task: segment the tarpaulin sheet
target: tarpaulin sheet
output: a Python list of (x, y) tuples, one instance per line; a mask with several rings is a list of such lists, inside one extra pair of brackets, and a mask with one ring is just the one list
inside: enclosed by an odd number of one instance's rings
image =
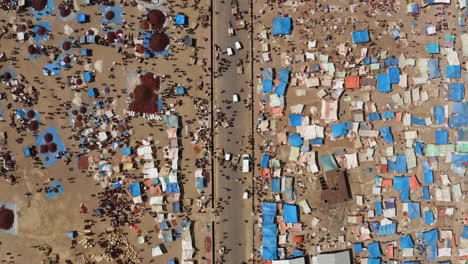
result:
[(278, 78), (281, 82), (288, 83), (289, 81), (290, 72), (288, 70), (284, 69), (280, 69), (279, 71)]
[(298, 221), (298, 209), (296, 205), (292, 205), (286, 204), (284, 206), (284, 222), (287, 223), (297, 223)]
[(273, 69), (271, 68), (264, 68), (261, 73), (262, 79), (265, 80), (272, 80), (273, 78)]
[(395, 112), (391, 111), (387, 111), (382, 114), (382, 119), (387, 119), (394, 118), (395, 116)]
[[(384, 62), (385, 66), (398, 66), (399, 64), (399, 60), (396, 58), (388, 58), (387, 60), (386, 58)], [(377, 57), (373, 57), (372, 59), (376, 59), (371, 63), (376, 63), (378, 62), (378, 58)]]
[(453, 105), (452, 113), (454, 114), (458, 114), (464, 116), (468, 116), (468, 102), (458, 102)]
[(385, 143), (388, 143), (393, 144), (394, 142), (393, 136), (391, 132), (391, 128), (389, 127), (383, 127), (379, 129), (380, 133), (381, 133)]
[(359, 253), (363, 252), (363, 244), (361, 243), (354, 243), (353, 246), (353, 252), (355, 253)]
[(452, 127), (467, 127), (468, 125), (468, 116), (463, 116), (459, 115), (461, 116), (451, 116), (449, 120), (449, 126)]
[(364, 43), (370, 41), (370, 37), (369, 32), (368, 30), (363, 30), (359, 31), (356, 31), (352, 33), (352, 39), (354, 43)]
[(166, 193), (180, 193), (180, 191), (179, 187), (177, 183), (168, 183), (167, 186)]
[(135, 183), (134, 183), (130, 185), (130, 189), (132, 197), (136, 197), (141, 195), (141, 191), (140, 184), (139, 182)]
[(265, 93), (270, 93), (272, 92), (273, 82), (272, 80), (263, 80), (262, 83), (262, 91)]
[(438, 258), (437, 253), (438, 253), (438, 249), (437, 244), (431, 244), (427, 246), (426, 251), (426, 259), (429, 260), (436, 260)]
[(408, 190), (402, 190), (404, 191), (400, 191), (400, 198), (402, 202), (408, 202), (410, 199), (410, 191)]
[(397, 223), (392, 223), (390, 224), (384, 225), (380, 225), (377, 232), (377, 235), (382, 236), (391, 236), (396, 234)]
[(448, 144), (449, 138), (449, 134), (448, 130), (436, 130), (435, 133), (435, 140), (436, 144)]
[(423, 186), (423, 199), (425, 200), (429, 200), (431, 199), (430, 194), (430, 192), (429, 187), (425, 186), (424, 188)]
[(408, 172), (407, 171), (407, 168), (406, 155), (396, 155), (396, 161), (394, 162), (390, 160), (388, 162), (388, 170), (404, 173)]
[(408, 190), (410, 189), (410, 185), (409, 184), (410, 178), (408, 177), (394, 177), (394, 189), (397, 190)]
[(291, 18), (287, 17), (275, 17), (273, 21), (273, 26), (272, 33), (274, 36), (277, 35), (290, 35), (291, 33), (292, 22)]
[(388, 69), (389, 79), (391, 84), (399, 83), (400, 81), (400, 69), (397, 67), (391, 67)]
[(383, 213), (383, 211), (382, 202), (374, 202), (375, 209), (376, 215), (382, 215)]
[(377, 121), (381, 119), (380, 116), (381, 115), (377, 112), (371, 112), (373, 113), (369, 113), (368, 118), (369, 121)]
[(301, 126), (302, 124), (302, 117), (303, 119), (302, 115), (292, 114), (290, 116), (289, 114), (290, 126), (296, 127), (294, 126)]
[(433, 224), (435, 222), (434, 215), (432, 211), (428, 211), (424, 212), (424, 223), (427, 224)]
[(274, 260), (278, 258), (278, 252), (276, 247), (274, 248), (267, 248), (263, 247), (262, 254), (263, 252), (263, 260)]
[(270, 236), (263, 234), (263, 239), (262, 243), (263, 247), (272, 248), (278, 247), (277, 246), (277, 239), (278, 239), (276, 235), (272, 236)]
[(407, 235), (405, 236), (400, 238), (400, 244), (402, 249), (409, 248), (414, 248), (415, 244), (414, 243), (411, 235)]
[(381, 264), (381, 259), (377, 258), (370, 258), (369, 260), (368, 258), (367, 264)]
[(468, 154), (454, 154), (451, 156), (451, 160), (453, 163), (460, 162), (468, 162)]
[(437, 43), (428, 43), (427, 46), (427, 52), (430, 54), (439, 54), (440, 52), (439, 44)]
[(267, 168), (269, 164), (270, 156), (266, 155), (262, 155), (262, 160), (261, 167), (263, 168)]
[(345, 79), (345, 88), (360, 88), (360, 77), (358, 76), (346, 76)]
[(288, 140), (289, 144), (294, 147), (298, 147), (303, 145), (303, 140), (299, 134), (298, 133), (294, 133), (290, 135), (289, 134)]
[(447, 65), (445, 75), (446, 73), (446, 78), (461, 78), (461, 65)]
[(391, 87), (390, 78), (389, 74), (378, 74), (377, 77), (377, 90), (380, 92), (389, 92), (391, 91)]
[(452, 83), (454, 84), (449, 84), (448, 89), (448, 100), (453, 101), (460, 101), (464, 99), (464, 95), (465, 91), (463, 83)]
[(425, 119), (413, 117), (411, 117), (411, 124), (414, 125), (418, 125), (425, 126), (426, 124), (426, 123)]
[(196, 187), (200, 192), (204, 192), (205, 190), (205, 182), (204, 178), (198, 177), (196, 179)]
[(277, 87), (276, 85), (275, 93), (281, 96), (284, 96), (286, 92), (287, 84), (284, 82), (280, 82), (280, 83)]
[(337, 137), (343, 136), (348, 134), (347, 125), (346, 123), (338, 123), (340, 124), (335, 124), (331, 126), (332, 130), (332, 133), (334, 138), (339, 138)]
[(420, 203), (416, 202), (409, 202), (408, 205), (408, 210), (409, 218), (412, 219), (417, 219), (421, 218), (420, 205)]
[(433, 109), (433, 113), (435, 121), (435, 124), (440, 125), (446, 124), (445, 123), (445, 107), (441, 106), (437, 107), (434, 107)]
[(420, 155), (423, 156), (424, 156), (423, 150), (424, 146), (424, 143), (417, 141), (415, 141), (415, 152)]
[(276, 203), (264, 202), (262, 204), (262, 214), (265, 215), (275, 216), (276, 215), (277, 205)]
[(434, 229), (426, 232), (423, 232), (423, 237), (425, 241), (426, 244), (437, 243), (439, 239), (438, 234), (438, 229)]
[(433, 60), (428, 60), (429, 74), (430, 79), (434, 79), (437, 78), (442, 77), (442, 75), (439, 69), (439, 59), (431, 59)]
[(468, 226), (464, 226), (463, 229), (461, 236), (463, 239), (468, 239)]
[(372, 242), (374, 243), (369, 244), (367, 248), (368, 248), (369, 256), (372, 258), (377, 258), (383, 255), (381, 251), (379, 242)]
[(434, 182), (434, 175), (432, 170), (428, 170), (424, 172), (424, 183), (427, 184), (433, 184)]
[(413, 174), (410, 178), (410, 190), (414, 190), (421, 187), (421, 183), (420, 185), (418, 178), (414, 175)]
[(273, 178), (272, 181), (272, 192), (275, 192), (276, 193), (281, 191), (281, 179), (275, 178)]

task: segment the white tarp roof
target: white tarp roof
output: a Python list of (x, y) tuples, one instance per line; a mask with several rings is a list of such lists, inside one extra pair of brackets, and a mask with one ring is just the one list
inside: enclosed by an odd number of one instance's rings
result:
[(336, 252), (326, 253), (315, 256), (312, 259), (312, 264), (351, 264), (351, 259), (350, 252), (351, 251), (347, 250), (346, 251)]
[(300, 258), (291, 259), (283, 260), (274, 260), (273, 259), (272, 264), (304, 264), (306, 263), (304, 257), (300, 257)]

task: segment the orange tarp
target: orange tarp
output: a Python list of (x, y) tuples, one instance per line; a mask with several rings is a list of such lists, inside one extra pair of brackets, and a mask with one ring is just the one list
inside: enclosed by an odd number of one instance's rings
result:
[(286, 223), (283, 221), (279, 221), (280, 228), (282, 231), (286, 231), (288, 229)]
[(390, 259), (394, 257), (394, 246), (392, 245), (387, 245), (386, 248), (386, 256), (389, 260)]
[(416, 176), (414, 175), (412, 175), (410, 179), (410, 189), (413, 190), (421, 187), (421, 185), (418, 180)]
[(396, 121), (401, 122), (402, 121), (403, 113), (401, 112), (397, 112), (395, 118)]
[(268, 168), (262, 168), (262, 172), (261, 177), (264, 178), (271, 178), (271, 170)]
[(388, 165), (386, 164), (380, 164), (380, 171), (381, 173), (385, 173), (388, 172)]
[(294, 236), (293, 239), (295, 243), (302, 243), (303, 241), (303, 236)]
[(389, 179), (383, 179), (382, 183), (382, 187), (389, 187), (393, 186), (393, 180)]
[(271, 108), (270, 109), (270, 113), (273, 114), (282, 114), (284, 109), (284, 107), (273, 107)]
[(345, 77), (345, 88), (360, 88), (360, 77), (358, 76), (349, 76)]

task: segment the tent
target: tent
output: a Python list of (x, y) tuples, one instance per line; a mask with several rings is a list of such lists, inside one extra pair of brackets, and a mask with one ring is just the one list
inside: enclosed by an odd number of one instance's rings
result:
[(389, 127), (383, 127), (379, 129), (380, 133), (381, 133), (385, 143), (388, 143), (393, 144), (394, 142), (393, 136), (391, 132), (391, 128)]
[(275, 17), (273, 21), (273, 28), (272, 33), (274, 36), (277, 35), (289, 35), (291, 34), (292, 24), (292, 19), (288, 17)]
[(281, 191), (281, 179), (275, 178), (274, 177), (271, 181), (272, 188), (272, 192), (277, 193)]
[(417, 219), (421, 218), (420, 205), (420, 203), (416, 202), (409, 202), (408, 205), (408, 210), (409, 218), (412, 219)]
[(314, 257), (312, 263), (319, 264), (350, 264), (352, 263), (351, 258), (351, 254), (350, 250), (344, 250), (346, 251), (330, 252), (321, 254)]
[(446, 68), (446, 78), (461, 78), (461, 65), (447, 65)]
[(362, 30), (360, 31), (356, 31), (352, 33), (352, 38), (354, 43), (363, 43), (368, 42), (370, 41), (370, 37), (369, 32), (368, 30)]
[(304, 141), (298, 133), (292, 133), (288, 138), (288, 140), (291, 146), (295, 147), (299, 147), (302, 146)]
[(287, 223), (297, 223), (298, 221), (298, 209), (296, 205), (292, 205), (286, 204), (284, 206), (284, 222)]
[(322, 156), (319, 157), (320, 166), (324, 169), (322, 170), (326, 171), (335, 170), (339, 168), (335, 161), (334, 157), (331, 153), (330, 155)]
[(345, 88), (360, 88), (360, 77), (358, 76), (349, 76), (345, 77)]
[(291, 114), (290, 116), (289, 114), (290, 126), (296, 127), (297, 126), (302, 126), (302, 117), (303, 119), (302, 115), (295, 114)]
[(426, 244), (437, 243), (439, 240), (438, 229), (434, 229), (426, 232), (423, 232), (423, 237), (425, 241)]
[(428, 60), (429, 74), (430, 79), (432, 79), (442, 77), (442, 75), (439, 69), (439, 59), (435, 58), (437, 59), (434, 59)]
[(140, 183), (139, 182), (131, 184), (129, 188), (130, 188), (131, 193), (132, 197), (136, 197), (141, 195), (141, 192)]
[(280, 82), (278, 86), (276, 86), (275, 92), (277, 95), (284, 96), (286, 92), (287, 85), (288, 84), (284, 82)]
[(348, 134), (347, 123), (338, 123), (340, 124), (335, 124), (331, 126), (333, 137), (333, 138), (337, 138)]
[(377, 258), (383, 255), (381, 251), (379, 242), (374, 242), (370, 244), (367, 247), (369, 254), (370, 257), (373, 258)]
[(265, 93), (270, 93), (272, 92), (273, 82), (272, 80), (264, 79), (262, 82), (262, 92)]
[(403, 237), (402, 237), (399, 239), (401, 247), (401, 248), (405, 249), (406, 248), (414, 248), (415, 244), (414, 243), (411, 235), (407, 235)]
[(391, 87), (390, 76), (389, 74), (378, 74), (377, 77), (377, 90), (380, 92), (389, 92), (391, 91)]
[(452, 83), (454, 84), (449, 84), (448, 89), (448, 94), (447, 96), (449, 101), (462, 101), (464, 98), (465, 91), (463, 83)]
[(427, 46), (427, 52), (430, 54), (439, 54), (440, 52), (439, 44), (437, 43), (428, 43)]
[(278, 78), (281, 82), (288, 83), (289, 81), (289, 77), (290, 73), (289, 70), (284, 69), (280, 69), (279, 71), (279, 75)]
[(175, 16), (175, 25), (187, 25), (188, 21), (188, 17), (187, 16), (182, 14), (179, 14)]
[(435, 133), (435, 140), (436, 144), (448, 144), (449, 142), (449, 134), (448, 130), (436, 130)]

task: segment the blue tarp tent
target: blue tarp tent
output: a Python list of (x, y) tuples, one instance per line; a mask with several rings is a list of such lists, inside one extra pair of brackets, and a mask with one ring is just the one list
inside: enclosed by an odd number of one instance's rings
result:
[(459, 114), (463, 116), (468, 116), (468, 102), (459, 102), (454, 104), (452, 110), (452, 114)]
[(290, 73), (289, 70), (285, 69), (281, 69), (279, 70), (279, 74), (278, 78), (281, 82), (288, 83), (289, 81), (289, 77)]
[(363, 252), (363, 244), (361, 243), (354, 243), (353, 246), (353, 252), (355, 253), (359, 253)]
[(381, 120), (380, 114), (377, 112), (371, 112), (373, 113), (369, 113), (368, 118), (369, 121), (376, 121)]
[(141, 191), (140, 184), (139, 182), (135, 183), (134, 183), (130, 185), (130, 189), (132, 197), (136, 197), (141, 195)]
[(339, 138), (337, 137), (343, 136), (348, 134), (347, 125), (346, 123), (338, 123), (340, 124), (335, 124), (331, 126), (332, 130), (332, 133), (334, 138)]
[(88, 82), (86, 83), (92, 82), (94, 81), (94, 77), (92, 73), (87, 71), (86, 70), (83, 74), (83, 78), (84, 82)]
[(381, 264), (381, 259), (379, 258), (370, 258), (369, 260), (368, 258), (367, 264)]
[(362, 30), (360, 31), (356, 31), (352, 33), (352, 39), (354, 43), (363, 43), (368, 42), (370, 41), (370, 37), (369, 32), (368, 30)]
[(272, 80), (263, 80), (262, 83), (262, 92), (266, 93), (270, 93), (272, 92), (273, 82)]
[(394, 185), (393, 185), (395, 190), (409, 190), (410, 188), (409, 182), (410, 178), (408, 177), (394, 177)]
[(262, 214), (265, 215), (270, 215), (274, 216), (276, 215), (276, 211), (277, 207), (276, 203), (264, 202), (262, 204)]
[(393, 136), (390, 127), (383, 127), (379, 129), (380, 133), (381, 133), (385, 143), (388, 143), (393, 144), (394, 142)]
[(468, 226), (464, 226), (463, 229), (461, 236), (463, 239), (468, 239)]
[(440, 52), (439, 44), (437, 43), (428, 43), (427, 46), (427, 52), (430, 54), (439, 54)]
[(387, 119), (394, 118), (395, 116), (395, 112), (391, 111), (387, 111), (383, 113), (382, 116), (383, 119)]
[(421, 218), (420, 205), (420, 203), (416, 202), (409, 202), (408, 205), (408, 210), (409, 218), (412, 219), (417, 219)]
[(263, 168), (267, 168), (269, 163), (270, 157), (271, 156), (266, 155), (262, 155), (262, 160), (261, 167)]
[(374, 204), (376, 215), (378, 215), (378, 216), (383, 214), (383, 209), (382, 202), (374, 202)]
[(431, 79), (442, 77), (442, 75), (439, 69), (439, 59), (433, 59), (428, 61), (429, 73), (430, 80)]
[(296, 127), (294, 126), (301, 126), (302, 124), (302, 117), (303, 119), (302, 115), (295, 114), (291, 114), (290, 116), (289, 114), (290, 126)]
[(277, 35), (290, 35), (291, 33), (292, 26), (292, 22), (291, 18), (287, 17), (275, 17), (273, 21), (273, 28), (272, 33), (274, 36)]
[(377, 235), (382, 236), (391, 236), (396, 234), (397, 224), (395, 223), (390, 223), (392, 224), (383, 225), (379, 226), (377, 233)]
[(459, 65), (447, 65), (446, 68), (446, 78), (461, 78), (461, 66)]
[(428, 211), (424, 212), (424, 223), (427, 224), (433, 224), (435, 222), (434, 215), (432, 211)]
[(277, 178), (272, 178), (271, 183), (272, 181), (272, 192), (276, 193), (281, 191), (281, 179)]
[(428, 171), (424, 171), (424, 183), (427, 184), (433, 184), (434, 182), (434, 175), (432, 170), (426, 170)]
[(381, 256), (382, 255), (379, 242), (373, 242), (367, 246), (370, 258), (377, 258)]
[(187, 25), (188, 21), (188, 20), (187, 16), (182, 14), (179, 14), (175, 16), (175, 25)]
[(435, 133), (435, 140), (436, 144), (448, 144), (449, 140), (449, 134), (448, 130), (436, 130)]
[(390, 76), (389, 74), (378, 74), (377, 77), (377, 90), (380, 92), (389, 92), (391, 91), (391, 87)]
[(275, 224), (270, 224), (268, 225), (262, 225), (262, 232), (263, 236), (277, 236), (277, 225)]
[(468, 125), (468, 116), (463, 116), (459, 115), (461, 116), (451, 116), (449, 120), (449, 126), (452, 127), (467, 127)]
[(435, 121), (435, 124), (440, 125), (446, 124), (445, 123), (445, 107), (441, 106), (437, 107), (434, 107), (433, 109), (433, 113)]
[(437, 244), (431, 244), (427, 246), (426, 251), (426, 259), (430, 261), (432, 260), (436, 260), (438, 257), (438, 249)]
[(267, 235), (263, 234), (263, 239), (262, 244), (264, 248), (273, 248), (277, 247), (277, 243), (278, 243), (276, 235), (272, 236)]
[(438, 229), (434, 229), (426, 232), (423, 232), (423, 237), (425, 241), (426, 244), (437, 243), (439, 239), (438, 236)]
[(324, 171), (326, 171), (335, 170), (339, 168), (332, 154), (324, 156), (319, 156), (319, 161), (320, 165)]
[(396, 161), (388, 160), (388, 170), (393, 171), (404, 173), (408, 172), (407, 171), (406, 155), (396, 155)]
[(400, 69), (397, 67), (390, 67), (388, 70), (390, 82), (392, 84), (396, 84), (400, 82)]
[(423, 188), (423, 199), (425, 200), (429, 200), (431, 199), (430, 194), (430, 192), (429, 187), (425, 186)]
[(278, 254), (276, 246), (275, 248), (267, 248), (263, 247), (263, 260), (274, 260), (278, 258)]
[(284, 206), (284, 222), (287, 223), (297, 223), (298, 221), (298, 209), (296, 205), (292, 205), (286, 204)]
[(412, 125), (418, 125), (425, 126), (426, 124), (426, 123), (425, 119), (415, 117), (411, 117), (411, 119), (410, 120)]
[(287, 85), (288, 84), (284, 82), (280, 82), (280, 83), (277, 87), (276, 85), (275, 93), (281, 96), (284, 96), (286, 92)]
[(464, 96), (465, 92), (463, 83), (452, 83), (454, 84), (449, 84), (448, 89), (448, 94), (447, 96), (449, 101), (460, 101), (464, 99)]
[(303, 142), (303, 140), (299, 134), (297, 133), (292, 133), (288, 138), (289, 144), (294, 147), (297, 147), (302, 146)]
[(414, 248), (415, 244), (414, 243), (411, 235), (407, 235), (405, 236), (400, 238), (400, 242), (401, 248), (405, 249), (406, 248)]

